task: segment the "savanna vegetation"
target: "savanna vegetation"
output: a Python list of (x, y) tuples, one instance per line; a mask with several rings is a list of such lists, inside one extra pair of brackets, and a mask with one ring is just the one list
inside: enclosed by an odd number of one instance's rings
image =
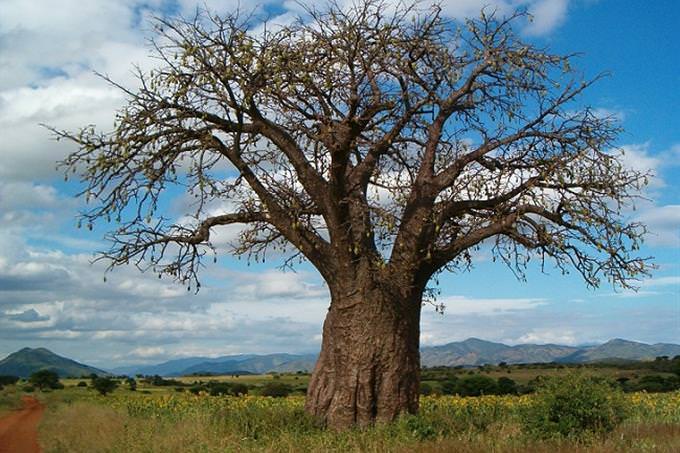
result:
[[(118, 385), (106, 394), (99, 393), (94, 385), (97, 380), (61, 379), (63, 389), (32, 392), (48, 407), (39, 429), (40, 442), (46, 452), (195, 452), (254, 451), (290, 452), (357, 451), (432, 451), (481, 452), (570, 451), (677, 451), (680, 447), (680, 391), (659, 393), (627, 392), (616, 377), (619, 373), (640, 373), (638, 380), (655, 375), (652, 370), (636, 371), (591, 365), (577, 367), (545, 364), (516, 366), (486, 366), (473, 369), (443, 368), (424, 370), (423, 386), (431, 385), (429, 395), (421, 395), (419, 415), (403, 415), (393, 422), (339, 432), (321, 425), (304, 411), (304, 395), (310, 376), (302, 373), (234, 376), (189, 376), (170, 380), (157, 377), (137, 377), (134, 388), (129, 385), (130, 378), (108, 378)], [(0, 394), (0, 411), (15, 406), (23, 392), (25, 380), (6, 384)], [(474, 389), (473, 383), (481, 384), (474, 397), (443, 393), (444, 384), (456, 380), (468, 383), (457, 388), (467, 390)], [(532, 393), (510, 392), (501, 395), (499, 389), (510, 388), (508, 375), (516, 378), (515, 386), (533, 386)]]

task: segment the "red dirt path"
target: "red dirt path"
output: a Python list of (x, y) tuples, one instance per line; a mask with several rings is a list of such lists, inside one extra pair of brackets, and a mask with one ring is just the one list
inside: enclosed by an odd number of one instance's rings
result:
[(36, 398), (29, 396), (23, 396), (22, 400), (24, 404), (23, 408), (15, 411), (1, 418), (0, 419), (0, 453), (38, 453), (42, 451), (38, 443), (37, 432), (37, 427), (45, 408)]

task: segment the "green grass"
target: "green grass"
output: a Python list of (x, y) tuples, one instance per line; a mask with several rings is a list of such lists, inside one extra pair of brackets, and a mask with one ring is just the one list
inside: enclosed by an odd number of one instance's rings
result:
[(0, 390), (0, 417), (6, 414), (12, 410), (21, 407), (21, 396), (23, 393), (17, 385), (8, 385), (3, 388), (3, 390)]
[[(534, 396), (490, 396), (478, 398), (444, 397), (422, 398), (420, 415), (403, 417), (395, 423), (337, 433), (320, 427), (303, 412), (304, 397), (300, 394), (287, 398), (268, 398), (256, 396), (258, 387), (274, 380), (301, 388), (308, 384), (309, 375), (283, 374), (276, 378), (271, 375), (181, 377), (186, 384), (210, 380), (245, 383), (252, 389), (248, 397), (207, 396), (175, 391), (174, 386), (152, 387), (138, 379), (138, 392), (130, 391), (124, 383), (110, 395), (103, 397), (89, 387), (76, 387), (82, 379), (67, 379), (63, 390), (32, 393), (48, 405), (39, 429), (40, 442), (46, 452), (261, 452), (531, 452), (592, 452), (647, 451), (671, 452), (680, 451), (680, 393), (664, 394), (626, 394), (632, 408), (631, 417), (613, 432), (594, 439), (587, 445), (575, 440), (538, 440), (522, 431), (521, 413)], [(7, 386), (0, 394), (0, 410), (13, 407), (22, 395), (21, 386)], [(537, 375), (551, 375), (544, 369), (526, 369), (509, 375), (521, 373), (530, 381)], [(554, 373), (564, 373), (556, 367)]]
[(103, 398), (90, 388), (76, 387), (77, 381), (67, 383), (66, 389), (34, 394), (48, 405), (40, 428), (40, 440), (45, 452), (261, 452), (499, 452), (585, 452), (652, 451), (669, 452), (680, 451), (680, 393), (628, 395), (636, 409), (629, 421), (610, 434), (596, 439), (587, 445), (574, 441), (534, 439), (522, 432), (519, 415), (532, 396), (467, 398), (453, 397), (431, 397), (422, 399), (420, 415), (403, 417), (395, 423), (337, 433), (319, 426), (304, 414), (302, 396), (285, 398), (196, 396), (164, 387), (150, 393), (132, 392), (123, 387)]

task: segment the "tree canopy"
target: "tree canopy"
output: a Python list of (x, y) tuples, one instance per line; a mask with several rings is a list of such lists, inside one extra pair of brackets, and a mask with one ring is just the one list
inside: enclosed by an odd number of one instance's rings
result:
[[(245, 223), (236, 252), (259, 260), (277, 248), (297, 251), (314, 264), (326, 278), (332, 278), (336, 255), (346, 260), (368, 255), (380, 266), (406, 262), (418, 263), (426, 277), (445, 267), (463, 267), (470, 263), (469, 249), (493, 237), (497, 256), (520, 271), (532, 255), (551, 258), (561, 267), (572, 266), (593, 286), (603, 277), (624, 285), (644, 269), (643, 261), (627, 254), (638, 247), (642, 226), (628, 221), (622, 208), (631, 202), (647, 176), (623, 166), (613, 141), (619, 130), (612, 117), (603, 117), (572, 102), (592, 84), (571, 68), (572, 56), (558, 56), (521, 41), (510, 28), (517, 15), (503, 19), (483, 13), (460, 28), (442, 18), (438, 8), (419, 10), (417, 5), (383, 11), (383, 2), (371, 0), (349, 9), (308, 10), (308, 16), (290, 25), (253, 30), (255, 18), (238, 13), (222, 18), (204, 12), (192, 20), (158, 22), (154, 52), (162, 64), (147, 73), (139, 72), (140, 89), (127, 92), (128, 104), (118, 114), (113, 132), (102, 134), (89, 126), (78, 133), (57, 132), (82, 146), (63, 163), (69, 168), (82, 170), (85, 195), (97, 205), (83, 215), (86, 225), (103, 218), (121, 221), (111, 235), (113, 247), (106, 255), (113, 264), (144, 263), (184, 281), (193, 280), (214, 226)], [(183, 185), (196, 199), (192, 221), (177, 222), (157, 216), (159, 196), (171, 185)]]

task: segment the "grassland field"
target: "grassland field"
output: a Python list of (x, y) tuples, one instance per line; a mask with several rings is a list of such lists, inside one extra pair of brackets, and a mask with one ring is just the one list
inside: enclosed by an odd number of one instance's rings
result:
[[(528, 436), (521, 429), (520, 414), (532, 401), (533, 395), (467, 397), (434, 395), (421, 397), (421, 410), (417, 416), (405, 416), (394, 423), (337, 433), (323, 428), (305, 415), (303, 390), (310, 377), (305, 374), (282, 374), (278, 375), (192, 376), (175, 378), (189, 386), (200, 381), (217, 381), (250, 385), (249, 395), (240, 397), (178, 391), (176, 386), (153, 386), (139, 378), (136, 392), (123, 383), (109, 395), (102, 396), (91, 388), (88, 379), (61, 379), (65, 389), (31, 393), (48, 406), (39, 428), (39, 440), (45, 452), (258, 452), (551, 452), (680, 452), (680, 392), (662, 393), (627, 393), (626, 397), (630, 408), (630, 417), (611, 434), (587, 440), (557, 439), (538, 440)], [(557, 368), (490, 370), (480, 373), (493, 377), (508, 376), (520, 383), (527, 383), (538, 376), (559, 375), (568, 371)], [(26, 383), (20, 382), (0, 390), (0, 413), (17, 406)], [(296, 389), (289, 397), (277, 398), (256, 395), (259, 387), (274, 381), (287, 384)], [(589, 370), (585, 373), (599, 373), (612, 377), (628, 377), (629, 371), (612, 369)], [(466, 377), (471, 370), (460, 369), (449, 372)], [(644, 374), (646, 370), (635, 370), (636, 375)], [(87, 387), (77, 385), (82, 381), (88, 383)], [(435, 386), (441, 381), (428, 381)]]

